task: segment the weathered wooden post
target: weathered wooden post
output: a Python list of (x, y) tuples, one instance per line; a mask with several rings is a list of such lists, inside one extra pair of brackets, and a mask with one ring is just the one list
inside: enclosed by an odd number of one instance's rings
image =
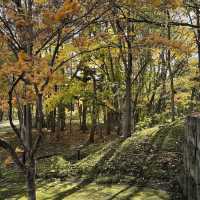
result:
[(76, 148), (77, 156), (77, 160), (81, 160), (81, 150), (83, 147), (83, 145), (81, 145)]
[(183, 189), (184, 187), (184, 193), (187, 198), (187, 200), (200, 200), (200, 113), (194, 113), (186, 118), (185, 132), (184, 151), (184, 184)]

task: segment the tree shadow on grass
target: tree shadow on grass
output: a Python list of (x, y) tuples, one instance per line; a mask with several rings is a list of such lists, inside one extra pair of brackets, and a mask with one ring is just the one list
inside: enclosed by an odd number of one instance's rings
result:
[[(129, 185), (112, 196), (106, 199), (107, 200), (114, 200), (115, 198), (117, 199), (130, 200), (134, 197), (137, 197), (137, 199), (146, 200), (147, 196), (148, 198), (164, 200), (169, 200), (169, 195), (160, 190), (155, 190), (150, 188), (146, 188), (144, 184), (144, 186), (139, 186), (133, 187), (133, 184), (131, 184)], [(121, 197), (119, 196), (122, 195)]]
[[(56, 195), (54, 199), (56, 200), (60, 200), (73, 194), (74, 193), (78, 192), (82, 189), (88, 185), (93, 182), (97, 175), (99, 174), (101, 166), (102, 166), (112, 157), (119, 157), (119, 152), (112, 146), (117, 145), (117, 149), (125, 140), (116, 141), (118, 142), (112, 143), (107, 147), (108, 151), (99, 160), (92, 168), (87, 177), (80, 183), (72, 188), (60, 193)], [(157, 161), (156, 157), (160, 150), (161, 150), (163, 142), (164, 142), (167, 135), (166, 132), (168, 133), (170, 130), (174, 125), (175, 124), (170, 124), (167, 126), (165, 126), (161, 129), (155, 132), (152, 136), (149, 142), (150, 144), (145, 148), (144, 149), (142, 153), (144, 154), (144, 161), (147, 166), (154, 166), (154, 165)], [(117, 192), (107, 199), (108, 200), (112, 200), (116, 198), (118, 199), (121, 195), (124, 197), (121, 199), (130, 199), (136, 195), (140, 195), (140, 193), (144, 195), (145, 195), (149, 192), (144, 190), (144, 189), (149, 183), (150, 179), (148, 175), (149, 173), (153, 174), (152, 170), (149, 169), (151, 167), (147, 167), (149, 168), (146, 170), (142, 170), (140, 177), (143, 176), (147, 177), (143, 182), (144, 185), (134, 188), (135, 183), (131, 183), (126, 187)], [(149, 194), (150, 195), (155, 196), (161, 199), (168, 199), (165, 197), (157, 191), (152, 190)], [(146, 159), (151, 153), (153, 157), (147, 163)], [(145, 143), (140, 143), (145, 147)], [(151, 149), (153, 149), (153, 153), (152, 154)]]
[(0, 200), (3, 200), (7, 198), (14, 198), (18, 199), (18, 197), (25, 194), (26, 193), (26, 189), (25, 184), (23, 180), (21, 181), (12, 181), (12, 182), (5, 180), (4, 180), (0, 182)]
[[(113, 195), (107, 199), (105, 200), (112, 200), (119, 196), (121, 194), (127, 191), (131, 188), (132, 188), (134, 184), (129, 184), (129, 185), (118, 192)], [(134, 187), (134, 192), (133, 190), (131, 194), (127, 194), (126, 197), (122, 198), (125, 199), (123, 198), (128, 199), (130, 198), (128, 197), (135, 195), (133, 194), (137, 194), (140, 190), (140, 188), (139, 187), (135, 188)]]
[(93, 167), (87, 177), (77, 185), (72, 188), (58, 194), (54, 197), (54, 200), (59, 200), (63, 199), (68, 196), (72, 195), (74, 193), (79, 191), (86, 186), (93, 182), (95, 178), (99, 174), (100, 170), (100, 167), (114, 154), (117, 147), (118, 146), (125, 140), (122, 139), (118, 139), (112, 143), (107, 148), (108, 150), (101, 158)]

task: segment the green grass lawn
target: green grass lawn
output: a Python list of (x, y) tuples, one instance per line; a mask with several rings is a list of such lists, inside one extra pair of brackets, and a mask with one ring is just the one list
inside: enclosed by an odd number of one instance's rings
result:
[[(182, 199), (180, 188), (176, 179), (180, 175), (182, 167), (182, 152), (183, 130), (183, 124), (180, 120), (174, 123), (161, 126), (157, 126), (152, 128), (137, 132), (131, 137), (125, 140), (119, 138), (110, 140), (103, 143), (94, 144), (84, 147), (81, 151), (82, 159), (78, 162), (73, 156), (73, 149), (64, 149), (61, 155), (38, 161), (37, 174), (38, 174), (37, 185), (37, 196), (39, 200), (51, 199), (60, 200), (64, 199), (69, 200), (109, 200), (116, 199), (123, 200), (127, 199), (134, 200), (161, 200)], [(18, 174), (2, 167), (0, 186), (0, 199), (26, 199), (25, 194), (25, 187), (24, 180)]]
[[(51, 183), (44, 186), (38, 189), (37, 197), (42, 200), (45, 199), (53, 199), (57, 200), (61, 199), (70, 200), (109, 200), (113, 199), (118, 200), (126, 199), (135, 200), (165, 200), (169, 199), (169, 195), (165, 192), (160, 190), (156, 190), (149, 188), (139, 188), (134, 186), (119, 184), (113, 184), (108, 186), (104, 185), (100, 185), (95, 183), (91, 183), (82, 188), (78, 188), (75, 190), (72, 189), (77, 187), (75, 183), (73, 184), (69, 182), (62, 183), (56, 182), (58, 183)], [(25, 200), (27, 198), (23, 197), (22, 196), (21, 200)], [(70, 194), (70, 191), (76, 191), (74, 192)]]

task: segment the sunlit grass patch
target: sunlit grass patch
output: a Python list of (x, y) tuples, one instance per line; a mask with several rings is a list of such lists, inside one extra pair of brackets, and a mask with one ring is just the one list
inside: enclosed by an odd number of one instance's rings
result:
[[(125, 140), (121, 138), (105, 141), (101, 143), (82, 146), (81, 151), (81, 159), (78, 160), (76, 155), (77, 151), (76, 147), (65, 149), (61, 154), (42, 159), (37, 161), (37, 172), (39, 179), (37, 177), (37, 195), (39, 200), (53, 199), (58, 200), (64, 199), (69, 200), (109, 200), (114, 199), (123, 200), (127, 199), (134, 200), (169, 200), (173, 188), (173, 184), (176, 184), (176, 178), (182, 166), (181, 161), (181, 144), (183, 137), (183, 122), (179, 122), (171, 123), (135, 132), (131, 137)], [(4, 169), (1, 177), (6, 180), (0, 187), (0, 197), (4, 199), (28, 199), (25, 197), (26, 189), (24, 180), (20, 182), (17, 173), (10, 173)], [(53, 154), (53, 146), (47, 154)], [(83, 180), (84, 184), (80, 184)]]
[[(161, 190), (157, 190), (150, 188), (144, 188), (133, 186), (122, 184), (101, 185), (102, 184), (91, 183), (81, 188), (76, 190), (70, 194), (67, 194), (68, 192), (78, 185), (74, 183), (73, 184), (68, 182), (63, 183), (58, 181), (59, 182), (54, 182), (46, 184), (43, 186), (38, 188), (37, 194), (37, 198), (40, 200), (54, 199), (57, 200), (92, 200), (123, 200), (127, 199), (134, 200), (170, 200), (169, 196), (166, 191)], [(26, 196), (23, 196), (18, 199), (21, 200), (26, 200)]]

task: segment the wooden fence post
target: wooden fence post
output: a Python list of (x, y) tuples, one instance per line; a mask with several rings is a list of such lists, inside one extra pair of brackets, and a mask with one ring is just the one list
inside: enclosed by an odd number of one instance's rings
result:
[(184, 151), (184, 187), (183, 185), (184, 194), (187, 198), (187, 200), (200, 200), (200, 113), (196, 114), (192, 114), (191, 116), (186, 117), (185, 130)]

